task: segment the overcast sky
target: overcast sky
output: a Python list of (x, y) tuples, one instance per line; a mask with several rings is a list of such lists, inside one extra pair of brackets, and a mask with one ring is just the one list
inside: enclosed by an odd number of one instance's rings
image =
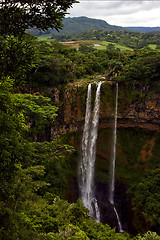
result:
[(140, 0), (96, 0), (98, 1), (92, 0), (79, 0), (80, 3), (73, 4), (73, 8), (69, 10), (70, 14), (69, 16), (72, 17), (86, 16), (87, 17), (105, 20), (108, 23), (112, 25), (123, 26), (138, 26), (155, 27), (160, 26), (160, 0), (146, 0), (148, 1)]

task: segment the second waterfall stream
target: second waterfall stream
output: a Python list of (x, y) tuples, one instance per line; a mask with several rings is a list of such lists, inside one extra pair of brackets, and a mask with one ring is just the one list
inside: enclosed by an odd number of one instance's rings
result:
[(93, 118), (91, 112), (91, 84), (88, 85), (88, 89), (86, 105), (85, 123), (84, 125), (82, 141), (82, 152), (81, 159), (79, 167), (79, 182), (80, 192), (81, 198), (85, 207), (89, 208), (89, 214), (98, 222), (100, 222), (100, 214), (98, 205), (97, 200), (95, 195), (94, 184), (94, 171), (96, 156), (96, 143), (98, 130), (99, 116), (100, 98), (100, 94), (101, 82), (97, 83), (97, 87), (94, 106), (93, 113)]
[(112, 152), (110, 168), (109, 185), (109, 190), (108, 199), (113, 208), (117, 221), (118, 225), (119, 232), (123, 232), (122, 226), (118, 213), (116, 209), (114, 200), (115, 184), (115, 170), (116, 154), (117, 136), (117, 120), (118, 102), (118, 82), (116, 85), (116, 96), (115, 113), (114, 120), (113, 137)]

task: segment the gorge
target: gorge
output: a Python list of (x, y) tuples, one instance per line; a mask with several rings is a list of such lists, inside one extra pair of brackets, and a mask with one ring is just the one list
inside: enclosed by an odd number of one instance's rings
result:
[[(132, 208), (131, 199), (127, 192), (131, 185), (134, 184), (139, 176), (147, 170), (157, 156), (156, 150), (159, 143), (159, 138), (158, 134), (159, 130), (160, 103), (158, 98), (155, 94), (151, 96), (150, 92), (133, 89), (131, 90), (119, 83), (119, 88), (117, 120), (117, 144), (116, 151), (117, 153), (115, 175), (115, 206), (122, 222), (123, 230), (128, 231), (134, 234), (138, 232), (147, 230), (148, 225), (142, 217), (142, 224), (138, 225), (138, 220)], [(109, 82), (104, 82), (101, 87), (101, 94), (99, 118), (99, 124), (95, 165), (95, 198), (99, 204), (100, 214), (102, 211), (101, 221), (108, 224), (113, 227), (117, 226), (117, 217), (115, 217), (115, 211), (110, 206), (110, 202), (105, 200), (108, 200), (109, 164), (111, 156), (112, 142), (111, 138), (115, 122), (114, 122), (116, 95), (116, 84)], [(80, 83), (69, 84), (65, 90), (64, 95), (60, 94), (58, 98), (65, 97), (64, 104), (60, 110), (64, 125), (58, 124), (59, 131), (65, 134), (65, 137), (70, 144), (75, 147), (76, 153), (73, 158), (74, 166), (71, 170), (72, 173), (68, 175), (68, 182), (69, 186), (66, 190), (66, 197), (69, 201), (73, 202), (77, 200), (79, 196), (78, 190), (78, 181), (77, 170), (80, 157), (80, 150), (83, 128), (85, 117), (85, 112), (87, 93), (87, 89), (88, 83)], [(96, 85), (92, 83), (93, 93), (91, 104), (93, 108), (96, 91)], [(54, 127), (51, 132), (56, 132)]]

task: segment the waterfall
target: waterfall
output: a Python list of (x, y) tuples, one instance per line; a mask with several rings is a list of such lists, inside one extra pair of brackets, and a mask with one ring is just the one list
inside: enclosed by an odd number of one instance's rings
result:
[(118, 82), (116, 85), (116, 99), (115, 112), (114, 123), (113, 140), (111, 162), (110, 168), (109, 185), (109, 195), (108, 199), (110, 203), (113, 207), (113, 209), (115, 213), (117, 220), (118, 224), (119, 232), (123, 232), (122, 226), (120, 220), (118, 213), (114, 205), (114, 200), (115, 182), (115, 171), (116, 153), (117, 135), (117, 119), (118, 101)]
[(122, 228), (122, 225), (117, 211), (114, 205), (113, 204), (114, 207), (113, 208), (116, 215), (117, 220), (118, 224), (119, 232), (124, 232)]
[(84, 125), (82, 141), (82, 154), (80, 163), (79, 168), (79, 180), (80, 192), (81, 196), (84, 206), (88, 208), (89, 210), (89, 214), (94, 217), (96, 221), (100, 222), (100, 214), (98, 205), (97, 200), (95, 197), (94, 186), (94, 168), (96, 156), (96, 143), (98, 130), (99, 116), (100, 98), (100, 94), (101, 82), (99, 82), (98, 84), (97, 82), (97, 87), (95, 100), (93, 112), (93, 117), (91, 122), (91, 84), (88, 85), (88, 89), (86, 105), (85, 123)]
[(117, 118), (118, 102), (118, 82), (116, 85), (116, 100), (115, 111), (114, 124), (113, 141), (112, 149), (111, 164), (110, 169), (109, 186), (109, 201), (113, 206), (114, 202), (114, 198), (115, 182), (115, 167), (116, 155), (116, 151), (117, 135)]

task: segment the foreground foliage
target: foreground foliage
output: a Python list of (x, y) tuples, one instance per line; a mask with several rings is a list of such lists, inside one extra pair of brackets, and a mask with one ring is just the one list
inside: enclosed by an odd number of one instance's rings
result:
[(49, 27), (57, 29), (63, 26), (61, 22), (65, 15), (68, 8), (69, 8), (77, 1), (73, 0), (49, 1), (40, 0), (36, 1), (27, 1), (29, 0), (22, 1), (18, 1), (16, 0), (12, 1), (4, 0), (0, 2), (0, 34), (5, 35), (3, 34), (10, 35), (19, 35), (26, 32), (25, 31), (25, 30), (32, 27), (36, 27), (39, 29), (43, 30), (47, 30)]

